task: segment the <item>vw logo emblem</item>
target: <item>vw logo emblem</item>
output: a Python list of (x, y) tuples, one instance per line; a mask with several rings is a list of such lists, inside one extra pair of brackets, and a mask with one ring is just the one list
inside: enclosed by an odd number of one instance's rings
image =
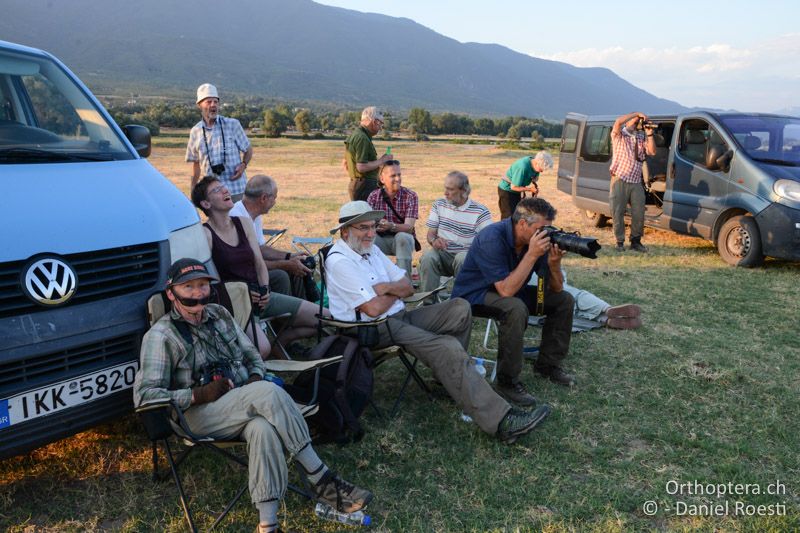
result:
[(22, 274), (22, 284), (27, 296), (37, 303), (47, 306), (55, 306), (65, 303), (74, 295), (77, 285), (76, 274), (68, 264), (54, 257), (48, 257), (33, 261)]

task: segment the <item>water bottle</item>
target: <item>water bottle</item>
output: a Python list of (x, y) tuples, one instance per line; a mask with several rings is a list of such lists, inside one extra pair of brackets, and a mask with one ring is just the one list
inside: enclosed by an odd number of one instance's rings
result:
[[(484, 365), (484, 359), (477, 357), (473, 357), (475, 364), (475, 371), (483, 378), (485, 378), (487, 373), (486, 368)], [(470, 416), (463, 412), (461, 414), (461, 418), (464, 422), (469, 423), (473, 421)]]
[(362, 526), (369, 526), (371, 523), (371, 517), (360, 510), (352, 513), (348, 513), (340, 512), (330, 506), (323, 503), (317, 503), (315, 507), (315, 514), (319, 517), (326, 520), (342, 523), (347, 525)]

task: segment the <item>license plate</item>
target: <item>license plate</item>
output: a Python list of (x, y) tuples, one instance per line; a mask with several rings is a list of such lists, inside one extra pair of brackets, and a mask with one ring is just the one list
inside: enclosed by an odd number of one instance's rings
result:
[(52, 414), (85, 403), (93, 401), (123, 390), (132, 388), (139, 362), (133, 361), (34, 390), (28, 391), (6, 399), (0, 399), (0, 428), (9, 426)]

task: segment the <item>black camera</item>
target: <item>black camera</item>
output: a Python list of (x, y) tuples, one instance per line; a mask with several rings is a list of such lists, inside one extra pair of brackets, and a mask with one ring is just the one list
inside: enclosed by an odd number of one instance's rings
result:
[(213, 361), (205, 364), (200, 367), (200, 384), (203, 385), (222, 379), (230, 379), (232, 383), (234, 380), (234, 374), (230, 364), (226, 361)]
[(321, 298), (320, 293), (314, 278), (314, 271), (316, 267), (316, 261), (314, 256), (307, 256), (300, 262), (312, 271), (302, 278), (304, 286), (305, 299), (311, 302), (317, 302)]
[(225, 171), (225, 166), (222, 162), (211, 166), (211, 170), (214, 174), (218, 176), (223, 174)]
[(639, 121), (637, 125), (637, 129), (654, 129), (658, 128), (658, 124), (655, 123), (649, 120), (639, 119)]
[(587, 238), (581, 237), (579, 232), (566, 232), (554, 226), (547, 226), (541, 227), (541, 231), (545, 231), (550, 238), (551, 243), (558, 245), (560, 249), (575, 253), (587, 258), (596, 259), (597, 257), (596, 252), (600, 250), (601, 246), (595, 238)]

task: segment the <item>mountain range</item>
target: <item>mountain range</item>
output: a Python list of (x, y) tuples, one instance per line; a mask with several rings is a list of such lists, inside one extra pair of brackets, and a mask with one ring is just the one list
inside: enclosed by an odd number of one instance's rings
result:
[(207, 81), (219, 86), (222, 95), (252, 95), (296, 101), (309, 100), (332, 102), (354, 108), (372, 104), (400, 111), (419, 106), (435, 112), (448, 111), (480, 116), (520, 115), (561, 120), (568, 110), (590, 114), (616, 114), (638, 109), (650, 113), (680, 112), (684, 107), (641, 90), (605, 68), (579, 68), (565, 63), (535, 58), (495, 44), (462, 43), (435, 32), (411, 20), (321, 5), (309, 0), (196, 0), (189, 2), (174, 0), (4, 0), (0, 31), (2, 39), (48, 50), (65, 62), (94, 92), (148, 91), (191, 98), (195, 87)]

